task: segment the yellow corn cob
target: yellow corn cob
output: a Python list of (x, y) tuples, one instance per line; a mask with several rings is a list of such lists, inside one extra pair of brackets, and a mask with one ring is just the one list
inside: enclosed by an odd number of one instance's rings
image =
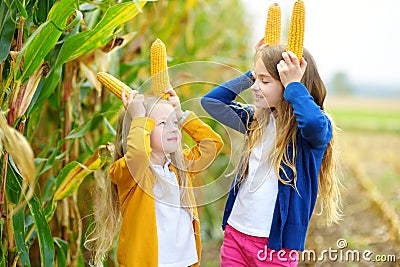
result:
[(270, 5), (266, 22), (265, 30), (264, 43), (268, 44), (271, 46), (276, 45), (280, 43), (281, 23), (281, 10), (278, 4), (274, 3), (275, 4)]
[(97, 77), (98, 81), (102, 84), (115, 95), (119, 98), (122, 99), (122, 89), (125, 87), (126, 91), (127, 96), (132, 90), (131, 88), (121, 81), (115, 77), (108, 73), (104, 72), (99, 72), (98, 74), (97, 72)]
[(291, 19), (287, 46), (286, 50), (294, 52), (300, 61), (302, 57), (303, 50), (304, 36), (305, 14), (305, 9), (303, 1), (297, 0), (294, 5)]
[(151, 65), (152, 87), (153, 93), (157, 96), (165, 98), (169, 98), (169, 94), (164, 93), (165, 90), (171, 87), (168, 74), (167, 65), (167, 59), (166, 48), (163, 42), (159, 38), (153, 42), (151, 47), (150, 56)]

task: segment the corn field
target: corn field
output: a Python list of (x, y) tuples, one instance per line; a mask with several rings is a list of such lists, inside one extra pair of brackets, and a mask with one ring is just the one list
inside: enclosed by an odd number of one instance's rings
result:
[[(167, 44), (170, 65), (196, 60), (213, 60), (217, 54), (219, 62), (229, 63), (234, 62), (237, 68), (247, 62), (246, 29), (239, 1), (164, 0), (156, 1), (93, 1), (49, 0), (3, 0), (0, 5), (0, 45), (0, 76), (0, 126), (2, 183), (0, 190), (0, 204), (1, 213), (0, 232), (2, 243), (0, 254), (0, 266), (86, 266), (91, 255), (84, 247), (85, 237), (90, 228), (97, 183), (107, 169), (111, 159), (110, 155), (115, 136), (116, 120), (123, 103), (100, 85), (96, 78), (96, 72), (110, 72), (136, 90), (150, 77), (149, 58), (150, 44), (158, 37)], [(105, 266), (115, 266), (115, 259), (111, 252)], [(190, 98), (192, 93), (187, 89), (181, 98)], [(216, 18), (227, 21), (224, 25), (217, 26)], [(235, 16), (236, 20), (230, 21), (227, 16)]]

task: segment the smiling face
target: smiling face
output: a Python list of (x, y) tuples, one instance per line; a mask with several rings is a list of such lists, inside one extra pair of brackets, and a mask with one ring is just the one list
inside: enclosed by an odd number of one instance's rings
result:
[(260, 56), (260, 58), (256, 62), (255, 66), (255, 70), (256, 80), (252, 87), (255, 100), (254, 105), (258, 108), (269, 108), (276, 107), (283, 99), (283, 94), (284, 88), (280, 80), (274, 79), (268, 72)]
[(150, 144), (152, 149), (152, 153), (156, 153), (165, 156), (176, 151), (181, 142), (181, 133), (178, 127), (178, 121), (176, 117), (175, 111), (171, 104), (164, 103), (159, 103), (154, 105), (149, 116), (155, 122), (155, 126), (152, 131), (150, 135)]

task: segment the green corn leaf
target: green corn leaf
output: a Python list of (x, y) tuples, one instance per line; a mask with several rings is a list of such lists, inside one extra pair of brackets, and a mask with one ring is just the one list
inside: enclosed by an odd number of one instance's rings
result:
[(35, 2), (35, 7), (34, 5), (35, 10), (34, 14), (34, 18), (33, 18), (36, 25), (39, 25), (45, 22), (47, 18), (49, 12), (55, 1), (51, 0), (38, 0), (36, 1)]
[[(78, 162), (77, 161), (73, 161), (73, 162), (68, 163), (60, 172), (56, 178), (56, 191), (54, 194), (54, 199), (55, 201), (64, 198), (64, 196), (69, 195), (70, 188), (72, 186), (68, 186), (68, 184), (73, 182), (73, 178), (77, 175), (82, 165)], [(83, 181), (81, 180), (76, 182), (80, 183), (79, 184)], [(87, 174), (89, 174), (89, 170), (88, 169)], [(86, 167), (84, 166), (83, 165), (82, 169)], [(80, 178), (85, 178), (83, 177), (77, 177)], [(65, 193), (66, 190), (68, 193)], [(75, 184), (73, 185), (75, 188)]]
[(52, 177), (48, 178), (42, 190), (41, 200), (43, 204), (44, 203), (52, 199), (53, 193), (55, 189), (55, 182), (56, 180), (54, 176), (50, 176)]
[(29, 256), (29, 249), (26, 245), (25, 240), (25, 223), (24, 225), (25, 218), (24, 213), (24, 209), (20, 209), (13, 215), (12, 222), (13, 220), (14, 234), (16, 243), (19, 254), (20, 260), (22, 264), (22, 266), (26, 267), (27, 266), (31, 266)]
[(103, 145), (98, 148), (98, 150), (82, 164), (76, 161), (68, 163), (60, 172), (56, 179), (56, 191), (54, 194), (54, 200), (57, 201), (67, 197), (71, 195), (80, 185), (84, 179), (88, 175), (94, 171), (101, 168), (105, 164), (109, 158), (110, 150), (110, 146), (106, 145)]
[(97, 113), (91, 118), (83, 123), (78, 127), (72, 130), (65, 139), (74, 139), (82, 137), (90, 130), (92, 129), (101, 123), (104, 123), (106, 128), (110, 130), (111, 134), (115, 135), (115, 130), (110, 126), (106, 117), (111, 115), (112, 114), (116, 114), (114, 113), (119, 111), (117, 111), (111, 110), (113, 111), (107, 111), (103, 113)]
[(113, 136), (116, 136), (117, 134), (115, 130), (110, 123), (106, 117), (102, 118), (104, 119), (104, 122), (106, 127), (110, 133), (112, 133)]
[[(74, 59), (83, 54), (91, 51), (99, 47), (106, 45), (113, 36), (114, 30), (119, 26), (135, 17), (140, 12), (136, 4), (132, 2), (128, 2), (112, 6), (108, 9), (100, 22), (91, 30), (79, 33), (67, 39), (61, 49), (57, 59), (56, 68), (69, 61)], [(148, 1), (144, 1), (139, 3), (142, 8)]]
[(7, 201), (8, 201), (16, 205), (18, 204), (20, 197), (21, 193), (21, 189), (22, 179), (19, 175), (15, 173), (15, 171), (12, 167), (8, 161), (7, 166), (7, 172), (6, 189), (6, 193)]
[(8, 5), (6, 4), (7, 0), (1, 2), (0, 7), (0, 62), (4, 61), (7, 57), (9, 53), (14, 34), (15, 29), (16, 25), (15, 23), (16, 19), (16, 12), (15, 1)]
[[(14, 70), (14, 80), (21, 80), (23, 84), (29, 77), (39, 66), (49, 52), (53, 49), (66, 26), (67, 26), (67, 21), (70, 16), (75, 10), (75, 1), (69, 0), (62, 0), (56, 3), (50, 11), (48, 20), (39, 26), (39, 27), (29, 38), (18, 56), (16, 66)], [(22, 64), (22, 73), (20, 70), (20, 65)], [(22, 58), (24, 58), (23, 64), (22, 62)]]
[(26, 10), (23, 4), (20, 0), (15, 0), (15, 2), (17, 6), (20, 16), (25, 20), (28, 18), (28, 15)]
[(47, 221), (49, 222), (52, 218), (56, 210), (57, 206), (57, 202), (54, 201), (54, 199), (50, 199), (52, 200), (46, 205), (45, 209), (44, 213), (45, 211), (45, 216)]
[[(60, 50), (55, 66), (53, 66), (40, 91), (36, 92), (39, 94), (35, 103), (32, 103), (36, 105), (32, 109), (40, 107), (45, 100), (52, 94), (60, 80), (62, 75), (62, 65), (67, 62), (74, 59), (82, 54), (87, 53), (97, 48), (105, 45), (111, 39), (116, 28), (129, 20), (134, 18), (139, 12), (136, 2), (127, 2), (110, 7), (100, 22), (96, 25), (94, 29), (79, 33), (70, 37), (71, 38), (66, 39)], [(140, 8), (142, 7), (149, 1), (139, 1)], [(52, 18), (52, 13), (48, 15)]]
[(57, 253), (57, 266), (66, 266), (68, 250), (68, 243), (65, 241), (59, 238), (55, 238), (57, 237), (53, 238), (55, 246)]
[[(6, 267), (5, 254), (3, 246), (0, 246), (0, 267)], [(4, 219), (0, 219), (0, 237), (2, 241), (3, 239), (3, 235), (4, 225), (4, 221), (5, 223)]]
[(41, 266), (54, 266), (54, 246), (51, 232), (45, 216), (43, 208), (41, 203), (35, 194), (28, 202), (28, 205), (32, 215), (36, 228), (37, 233), (40, 252)]
[[(32, 194), (34, 195), (28, 200), (28, 205), (36, 230), (36, 234), (38, 238), (39, 248), (40, 252), (41, 266), (54, 266), (54, 247), (52, 237), (49, 226), (46, 219), (43, 207), (36, 194)], [(22, 188), (22, 180), (19, 179), (18, 175), (9, 175), (6, 182), (8, 189), (10, 184), (18, 187), (17, 191), (21, 192)], [(22, 231), (22, 226), (20, 221), (23, 214), (17, 214), (22, 211), (23, 213), (24, 209), (19, 209), (14, 216), (16, 216), (15, 221), (13, 217), (13, 226)], [(23, 249), (23, 246), (25, 246), (25, 242), (28, 238), (26, 235), (33, 231), (24, 231), (24, 240), (25, 241), (21, 240), (21, 236), (16, 235), (16, 240), (19, 249)]]
[[(84, 123), (78, 128), (76, 128), (71, 131), (66, 138), (67, 139), (74, 139), (82, 137), (90, 130), (92, 123), (94, 119), (95, 118), (91, 118), (91, 119)], [(96, 117), (98, 117), (98, 115), (93, 116)]]
[(62, 67), (58, 67), (60, 68), (52, 68), (48, 76), (44, 81), (43, 84), (39, 84), (39, 86), (36, 91), (34, 97), (28, 110), (28, 113), (32, 112), (37, 109), (41, 107), (43, 103), (47, 100), (54, 91), (57, 85), (61, 79), (62, 73)]
[(105, 123), (106, 129), (109, 129), (111, 134), (115, 136), (115, 131), (109, 123), (106, 118), (115, 113), (119, 111), (111, 110), (105, 112), (96, 114), (91, 118), (83, 123), (78, 127), (73, 129), (68, 136), (63, 139), (59, 140), (56, 147), (53, 151), (50, 156), (48, 156), (46, 160), (41, 160), (42, 162), (45, 161), (45, 163), (38, 173), (41, 175), (51, 168), (55, 163), (57, 159), (62, 157), (65, 155), (59, 154), (62, 146), (66, 140), (70, 139), (74, 139), (83, 137), (87, 132), (96, 127), (98, 127), (99, 123)]

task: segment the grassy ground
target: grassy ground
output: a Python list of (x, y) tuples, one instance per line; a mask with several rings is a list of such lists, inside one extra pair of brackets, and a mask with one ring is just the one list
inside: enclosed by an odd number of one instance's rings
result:
[[(324, 224), (322, 217), (315, 214), (311, 220), (306, 245), (306, 249), (314, 251), (318, 258), (324, 250), (331, 251), (331, 256), (325, 254), (325, 260), (302, 261), (298, 266), (400, 266), (400, 163), (400, 99), (374, 99), (349, 97), (328, 99), (327, 108), (341, 130), (337, 138), (338, 142), (338, 153), (343, 176), (342, 182), (346, 189), (343, 195), (343, 207), (344, 217), (340, 223), (329, 227)], [(210, 267), (219, 266), (219, 251), (221, 240), (207, 240), (203, 245), (203, 266)], [(346, 241), (347, 246), (339, 250), (337, 242), (342, 239)], [(368, 262), (363, 259), (363, 253), (372, 260)], [(356, 256), (360, 254), (360, 261)], [(397, 258), (395, 263), (393, 257)]]

